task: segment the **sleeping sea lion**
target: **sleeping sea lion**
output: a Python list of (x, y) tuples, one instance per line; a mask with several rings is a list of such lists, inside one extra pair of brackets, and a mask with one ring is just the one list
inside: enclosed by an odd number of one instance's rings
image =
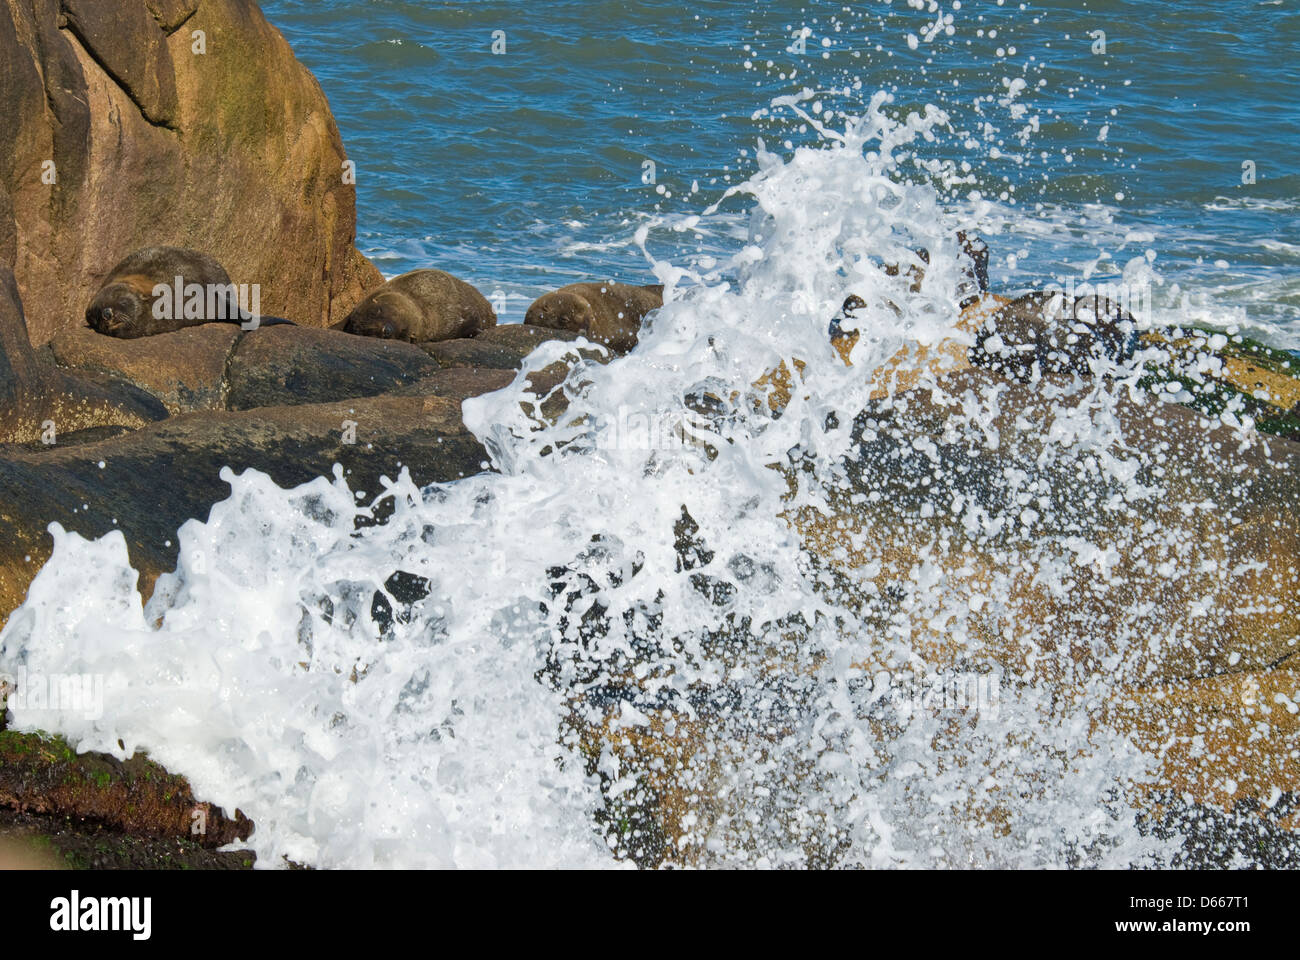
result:
[(439, 341), (474, 337), (483, 330), (496, 325), (497, 317), (488, 300), (471, 285), (440, 270), (420, 269), (396, 277), (370, 293), (354, 308), (342, 325), (342, 330), (356, 335), (419, 342)]
[(626, 353), (636, 346), (641, 325), (646, 316), (663, 305), (663, 285), (638, 286), (609, 282), (603, 283), (589, 282), (571, 284), (538, 298), (528, 309), (524, 322), (533, 325), (582, 333), (592, 341), (602, 343), (617, 353)]
[(159, 246), (135, 251), (114, 267), (87, 307), (85, 317), (88, 326), (101, 334), (128, 339), (170, 332), (210, 322), (219, 322), (255, 325), (290, 324), (282, 318), (255, 316), (261, 294), (255, 290), (251, 299), (253, 312), (244, 309), (240, 301), (251, 302), (245, 290), (235, 285), (219, 262), (204, 253), (175, 247)]

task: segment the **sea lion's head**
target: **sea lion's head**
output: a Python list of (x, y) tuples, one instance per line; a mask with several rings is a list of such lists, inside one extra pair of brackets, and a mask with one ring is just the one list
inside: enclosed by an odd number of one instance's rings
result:
[(541, 297), (530, 306), (525, 317), (525, 323), (548, 328), (566, 330), (587, 335), (591, 340), (602, 339), (597, 313), (590, 302), (582, 295), (569, 291), (555, 291)]
[(98, 333), (124, 339), (143, 337), (152, 332), (150, 326), (152, 318), (152, 296), (141, 292), (138, 285), (128, 282), (119, 281), (108, 284), (99, 290), (85, 311), (86, 324)]
[(411, 341), (416, 324), (418, 309), (409, 298), (395, 291), (386, 290), (368, 298), (358, 305), (346, 319), (343, 329), (351, 334), (376, 338)]

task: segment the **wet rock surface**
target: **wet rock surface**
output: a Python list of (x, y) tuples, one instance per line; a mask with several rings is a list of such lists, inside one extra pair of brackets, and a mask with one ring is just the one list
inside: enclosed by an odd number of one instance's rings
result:
[(200, 326), (131, 341), (101, 335), (83, 326), (60, 333), (49, 345), (53, 361), (61, 368), (117, 378), (151, 395), (163, 404), (170, 415), (225, 408), (227, 389), (226, 373), (233, 351), (243, 332), (236, 326), (225, 324), (207, 324)]
[(348, 398), (379, 395), (438, 371), (439, 365), (410, 343), (361, 337), (337, 331), (278, 326), (246, 332), (235, 346), (226, 371), (227, 405), (231, 410), (246, 410), (258, 407), (329, 402)]
[(230, 814), (196, 799), (185, 779), (171, 774), (139, 753), (124, 762), (105, 754), (77, 753), (62, 739), (0, 730), (0, 807), (17, 813), (61, 818), (143, 838), (182, 840), (210, 850), (250, 836), (254, 825), (237, 810)]
[(0, 443), (14, 444), (33, 443), (95, 427), (118, 426), (131, 429), (166, 418), (166, 406), (150, 394), (128, 382), (96, 371), (64, 371), (43, 358), (31, 347), (23, 306), (12, 273), (0, 264)]
[(118, 529), (125, 535), (133, 563), (143, 576), (146, 594), (154, 578), (174, 565), (176, 529), (188, 518), (205, 517), (212, 504), (228, 496), (229, 488), (219, 475), (224, 468), (261, 470), (282, 486), (294, 486), (329, 473), (339, 463), (353, 489), (377, 496), (382, 490), (381, 477), (395, 477), (404, 465), (420, 483), (447, 481), (484, 470), (487, 458), (480, 443), (462, 424), (458, 400), (436, 396), (382, 397), (236, 412), (205, 412), (180, 416), (121, 437), (82, 445), (12, 453), (0, 459), (0, 597), (6, 613), (20, 604), (28, 584), (53, 546), (46, 529), (53, 521), (92, 539)]
[(184, 837), (158, 838), (137, 835), (87, 818), (20, 812), (10, 809), (0, 809), (0, 869), (119, 870), (251, 870), (257, 858), (252, 851), (217, 851)]
[[(1295, 653), (1300, 629), (1300, 570), (1282, 558), (1300, 555), (1300, 445), (1276, 438), (1244, 442), (1240, 432), (1186, 408), (1123, 393), (1101, 399), (1080, 381), (1043, 382), (1033, 387), (1013, 384), (977, 368), (937, 377), (936, 387), (875, 402), (854, 421), (855, 455), (847, 460), (837, 517), (804, 515), (815, 538), (848, 539), (852, 531), (898, 531), (874, 546), (890, 559), (871, 581), (884, 597), (891, 585), (904, 584), (900, 611), (916, 629), (915, 641), (960, 655), (962, 635), (932, 626), (934, 612), (905, 586), (923, 555), (950, 573), (955, 594), (1009, 597), (1006, 608), (984, 610), (969, 621), (991, 650), (1005, 650), (1007, 667), (1029, 674), (1088, 674), (1100, 669), (1135, 682), (1156, 682), (1268, 667)], [(1107, 463), (1108, 447), (1081, 437), (1076, 449), (1061, 445), (1061, 432), (1090, 422), (1103, 408), (1116, 416), (1109, 428), (1123, 440), (1124, 460)], [(1060, 582), (1043, 580), (1043, 562), (1068, 560), (1076, 549), (1104, 561), (1073, 563)]]

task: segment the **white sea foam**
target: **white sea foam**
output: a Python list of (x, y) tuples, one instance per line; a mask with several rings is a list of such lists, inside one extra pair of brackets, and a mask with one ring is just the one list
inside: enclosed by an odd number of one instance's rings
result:
[[(381, 498), (394, 512), (383, 524), (354, 528), (358, 509), (341, 479), (281, 491), (258, 473), (225, 474), (232, 496), (180, 530), (180, 565), (142, 610), (121, 536), (90, 543), (56, 529), (54, 553), (0, 639), (0, 664), (108, 677), (102, 717), (60, 716), (54, 727), (78, 746), (123, 756), (142, 749), (192, 782), (198, 795), (251, 817), (259, 866), (290, 860), (322, 866), (614, 866), (621, 842), (597, 837), (596, 810), (644, 790), (617, 738), (583, 754), (564, 720), (574, 710), (587, 726), (657, 736), (661, 747), (702, 737), (701, 761), (680, 776), (694, 802), (676, 844), (698, 864), (903, 866), (1141, 864), (1169, 848), (1139, 833), (1123, 787), (1146, 777), (1149, 761), (1126, 740), (1020, 683), (958, 730), (930, 710), (880, 712), (880, 689), (863, 663), (892, 654), (916, 666), (906, 635), (887, 631), (826, 593), (785, 513), (825, 506), (830, 488), (806, 483), (792, 502), (782, 465), (796, 449), (822, 477), (851, 449), (849, 424), (827, 427), (827, 416), (867, 405), (866, 374), (909, 341), (932, 344), (956, 334), (959, 269), (954, 230), (971, 220), (942, 205), (931, 186), (899, 177), (895, 155), (945, 122), (936, 109), (891, 120), (882, 94), (848, 127), (824, 127), (798, 96), (777, 103), (823, 131), (823, 148), (759, 154), (759, 174), (730, 193), (752, 205), (747, 236), (725, 259), (656, 260), (649, 223), (637, 235), (669, 296), (631, 355), (606, 365), (581, 363), (565, 384), (569, 411), (549, 425), (521, 406), (523, 383), (464, 403), (465, 421), (488, 447), (496, 473), (420, 490), (402, 476)], [(1103, 394), (1058, 419), (1053, 444), (1097, 453), (1098, 469), (1140, 499)], [(732, 404), (730, 419), (701, 419), (683, 398), (746, 396), (757, 375), (797, 356), (807, 363), (805, 382), (779, 419)], [(909, 584), (915, 606), (962, 637), (968, 619), (1006, 598), (958, 591), (938, 564), (919, 563)], [(852, 369), (843, 365), (825, 338), (827, 321), (850, 292), (866, 300)], [(1058, 586), (1075, 565), (1107, 561), (1078, 537), (1040, 556), (1043, 583)], [(917, 246), (931, 251), (923, 293), (880, 267), (909, 259)], [(427, 580), (427, 596), (410, 604), (384, 587), (398, 570)], [(640, 424), (669, 424), (658, 440), (688, 432), (687, 443), (632, 441), (629, 414)], [(684, 561), (683, 510), (707, 556)], [(1155, 275), (1139, 249), (1126, 268), (1136, 283)], [(569, 354), (570, 344), (543, 345), (537, 364)], [(984, 204), (975, 219), (986, 226), (1004, 215)], [(394, 616), (374, 618), (376, 590)], [(971, 523), (994, 522), (971, 506)], [(16, 709), (19, 729), (36, 720)]]

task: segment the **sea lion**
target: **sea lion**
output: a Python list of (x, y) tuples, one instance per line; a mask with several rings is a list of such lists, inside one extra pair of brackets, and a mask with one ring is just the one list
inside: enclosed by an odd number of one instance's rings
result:
[(527, 310), (525, 320), (527, 324), (582, 333), (592, 341), (602, 343), (617, 353), (626, 353), (636, 346), (641, 325), (647, 314), (663, 305), (663, 285), (638, 286), (616, 283), (587, 283), (571, 284), (538, 298)]
[(496, 325), (497, 317), (488, 300), (471, 285), (440, 270), (420, 269), (396, 277), (370, 293), (355, 307), (342, 324), (342, 330), (355, 335), (403, 340), (417, 343), (474, 337), (483, 330)]
[[(218, 261), (202, 252), (175, 247), (159, 246), (136, 250), (115, 266), (93, 297), (85, 312), (87, 325), (99, 333), (123, 339), (131, 339), (174, 331), (210, 322), (246, 323), (261, 325), (291, 324), (283, 318), (255, 316), (241, 306), (241, 292)], [(253, 303), (260, 301), (260, 295), (254, 292)]]
[(976, 342), (968, 354), (972, 364), (992, 369), (1016, 380), (1025, 381), (1031, 378), (1036, 363), (1041, 373), (1093, 375), (1092, 361), (1105, 359), (1117, 363), (1127, 362), (1134, 354), (1137, 344), (1134, 319), (1113, 302), (1093, 296), (1082, 296), (1071, 301), (1060, 291), (1036, 291), (1013, 300), (990, 315), (976, 333)]

